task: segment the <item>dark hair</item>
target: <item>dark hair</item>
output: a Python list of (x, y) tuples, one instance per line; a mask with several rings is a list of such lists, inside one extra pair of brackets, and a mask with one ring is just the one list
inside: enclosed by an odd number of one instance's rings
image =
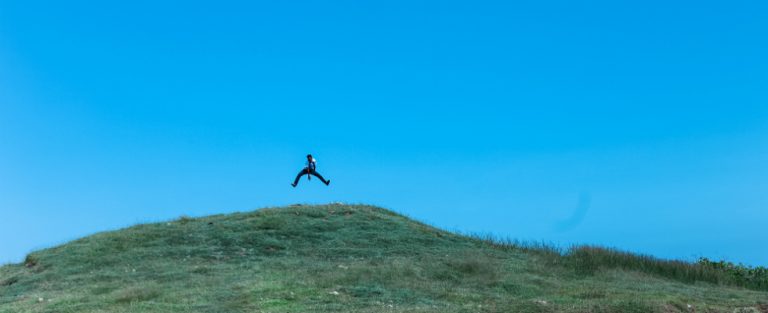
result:
[(312, 156), (313, 155), (309, 154), (308, 153), (307, 158), (312, 158)]

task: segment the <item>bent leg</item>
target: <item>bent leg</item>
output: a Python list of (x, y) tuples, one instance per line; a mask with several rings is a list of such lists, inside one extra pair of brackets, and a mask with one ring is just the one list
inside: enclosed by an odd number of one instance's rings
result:
[(315, 171), (311, 171), (310, 174), (318, 178), (324, 183), (327, 185), (328, 183), (323, 177), (323, 176), (319, 174), (319, 173)]
[(297, 185), (299, 181), (302, 176), (308, 174), (307, 169), (304, 169), (298, 173), (294, 181), (293, 185)]

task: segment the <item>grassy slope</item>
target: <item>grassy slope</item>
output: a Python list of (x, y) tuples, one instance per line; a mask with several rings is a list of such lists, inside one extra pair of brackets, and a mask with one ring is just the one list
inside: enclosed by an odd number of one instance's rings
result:
[(100, 233), (56, 247), (32, 253), (25, 263), (0, 267), (0, 312), (397, 312), (695, 312), (733, 312), (736, 308), (750, 307), (742, 312), (767, 312), (768, 292), (696, 282), (686, 283), (636, 271), (601, 269), (582, 273), (545, 251), (510, 245), (500, 245), (439, 230), (383, 209), (367, 206), (326, 205), (266, 209), (250, 212), (191, 219), (181, 218), (172, 222), (140, 225), (117, 231)]

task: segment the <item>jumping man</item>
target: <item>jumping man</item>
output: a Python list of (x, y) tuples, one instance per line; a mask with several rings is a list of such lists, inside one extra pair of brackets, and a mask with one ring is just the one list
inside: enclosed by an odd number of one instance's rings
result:
[(316, 161), (310, 153), (307, 157), (307, 166), (296, 176), (295, 180), (291, 185), (294, 187), (296, 187), (300, 179), (303, 175), (307, 175), (307, 179), (311, 179), (310, 175), (315, 176), (321, 180), (326, 186), (330, 184), (330, 180), (325, 180), (320, 174), (316, 172)]

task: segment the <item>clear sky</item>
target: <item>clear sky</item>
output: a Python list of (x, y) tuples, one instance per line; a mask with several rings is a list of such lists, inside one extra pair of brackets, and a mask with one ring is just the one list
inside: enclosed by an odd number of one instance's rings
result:
[[(663, 257), (693, 260), (700, 256), (768, 266), (768, 71), (768, 1), (101, 1), (0, 0), (0, 263), (21, 261), (26, 253), (100, 231), (187, 215), (198, 216), (297, 203), (349, 202), (381, 205), (442, 228), (569, 245), (575, 243), (599, 244)], [(319, 172), (333, 180), (330, 188), (306, 179), (295, 189), (289, 185), (309, 152), (317, 156)]]

